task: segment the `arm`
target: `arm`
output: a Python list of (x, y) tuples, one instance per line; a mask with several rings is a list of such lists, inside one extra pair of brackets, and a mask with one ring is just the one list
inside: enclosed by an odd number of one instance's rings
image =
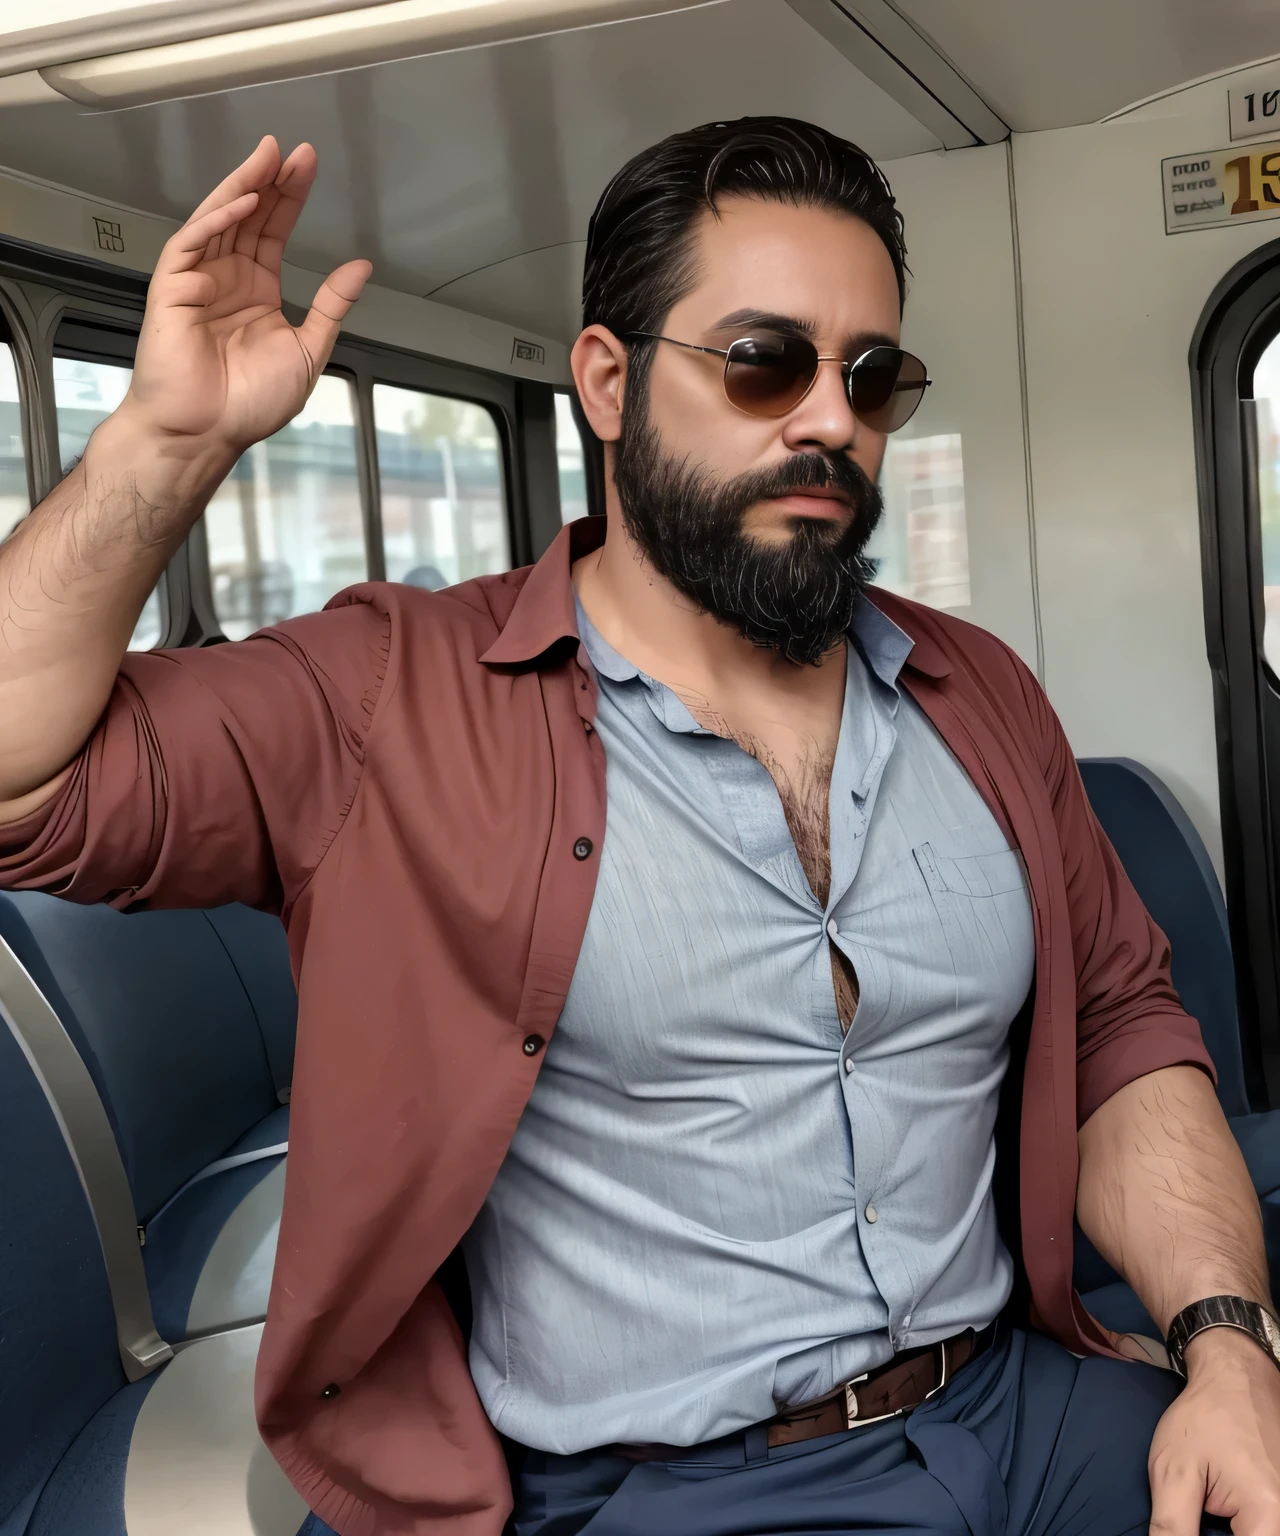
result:
[[(1110, 1264), (1129, 1281), (1164, 1335), (1183, 1307), (1214, 1294), (1235, 1294), (1271, 1308), (1259, 1207), (1246, 1167), (1207, 1077), (1193, 1067), (1168, 1067), (1133, 1081), (1098, 1108), (1079, 1131), (1080, 1162), (1076, 1212), (1082, 1229)], [(1188, 1367), (1197, 1343), (1208, 1341), (1208, 1334), (1188, 1348)]]
[[(1077, 1215), (1085, 1234), (1131, 1283), (1162, 1330), (1185, 1304), (1216, 1294), (1237, 1294), (1270, 1305), (1258, 1207), (1242, 1160), (1213, 1093), (1213, 1069), (1194, 1020), (1187, 1017), (1170, 982), (1168, 942), (1144, 908), (1092, 812), (1064, 731), (1033, 677), (1016, 664), (1051, 799), (1067, 885), (1075, 975), (1078, 1150)], [(1232, 1519), (1234, 1536), (1273, 1536), (1280, 1528), (1280, 1373), (1254, 1340), (1219, 1327), (1194, 1338), (1185, 1352), (1189, 1383), (1159, 1423), (1150, 1452), (1153, 1536), (1200, 1536), (1202, 1511)], [(1145, 1360), (1150, 1357), (1133, 1339), (1109, 1335), (1116, 1352)]]
[[(1183, 1307), (1210, 1296), (1231, 1293), (1272, 1308), (1259, 1209), (1245, 1165), (1206, 1076), (1192, 1067), (1169, 1067), (1127, 1084), (1097, 1109), (1081, 1129), (1078, 1216), (1082, 1229), (1107, 1260), (1130, 1282), (1163, 1333)], [(1195, 1337), (1186, 1348), (1187, 1386), (1158, 1425), (1150, 1456), (1153, 1508), (1151, 1531), (1169, 1536), (1198, 1536), (1201, 1511), (1231, 1519), (1237, 1536), (1280, 1530), (1280, 1372), (1254, 1341), (1230, 1328), (1215, 1328)], [(1141, 1353), (1116, 1340), (1122, 1351), (1141, 1359)]]
[(369, 275), (367, 262), (348, 263), (324, 282), (302, 327), (292, 328), (281, 312), (279, 274), (284, 245), (315, 178), (315, 152), (302, 145), (283, 163), (270, 137), (218, 187), (165, 246), (150, 286), (130, 392), (119, 410), (94, 432), (80, 463), (0, 547), (0, 823), (17, 823), (53, 796), (108, 703), (133, 628), (154, 582), (244, 448), (282, 427), (303, 404), (330, 353), (343, 318)]

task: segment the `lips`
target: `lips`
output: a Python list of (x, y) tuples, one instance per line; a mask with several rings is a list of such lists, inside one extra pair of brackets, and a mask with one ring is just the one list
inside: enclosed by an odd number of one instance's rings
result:
[(832, 488), (823, 490), (805, 489), (791, 490), (773, 499), (778, 502), (794, 504), (790, 509), (794, 515), (831, 518), (844, 518), (853, 514), (852, 502), (837, 490)]

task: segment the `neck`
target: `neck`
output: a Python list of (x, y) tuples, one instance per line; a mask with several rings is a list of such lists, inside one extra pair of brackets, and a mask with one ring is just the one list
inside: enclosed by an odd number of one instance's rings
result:
[(701, 609), (656, 571), (627, 531), (611, 480), (607, 490), (608, 527), (604, 545), (573, 564), (573, 581), (580, 600), (595, 627), (616, 651), (645, 673), (678, 692), (730, 704), (741, 695), (780, 694), (818, 706), (843, 697), (846, 661), (844, 644), (835, 645), (816, 666), (798, 665), (755, 645)]

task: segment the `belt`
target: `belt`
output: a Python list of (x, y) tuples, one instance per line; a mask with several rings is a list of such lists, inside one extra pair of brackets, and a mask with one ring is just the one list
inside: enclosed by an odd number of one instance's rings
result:
[[(824, 1396), (782, 1412), (765, 1422), (768, 1446), (772, 1448), (853, 1429), (906, 1414), (938, 1394), (960, 1368), (982, 1353), (995, 1338), (995, 1322), (979, 1332), (969, 1329), (933, 1345), (897, 1354), (886, 1364), (843, 1383)], [(687, 1459), (693, 1447), (655, 1443), (612, 1445), (611, 1452), (638, 1461)]]

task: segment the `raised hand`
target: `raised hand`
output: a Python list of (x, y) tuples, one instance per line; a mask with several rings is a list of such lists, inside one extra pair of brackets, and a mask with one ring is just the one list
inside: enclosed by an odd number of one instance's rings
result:
[(123, 408), (134, 430), (156, 435), (180, 453), (185, 448), (231, 458), (285, 425), (303, 405), (333, 348), (342, 322), (371, 273), (368, 261), (351, 261), (336, 269), (321, 286), (301, 327), (291, 326), (281, 311), (280, 272), (285, 245), (310, 192), (318, 166), (312, 146), (302, 143), (282, 162), (276, 139), (268, 137), (201, 204), (165, 246), (150, 285), (130, 391)]

